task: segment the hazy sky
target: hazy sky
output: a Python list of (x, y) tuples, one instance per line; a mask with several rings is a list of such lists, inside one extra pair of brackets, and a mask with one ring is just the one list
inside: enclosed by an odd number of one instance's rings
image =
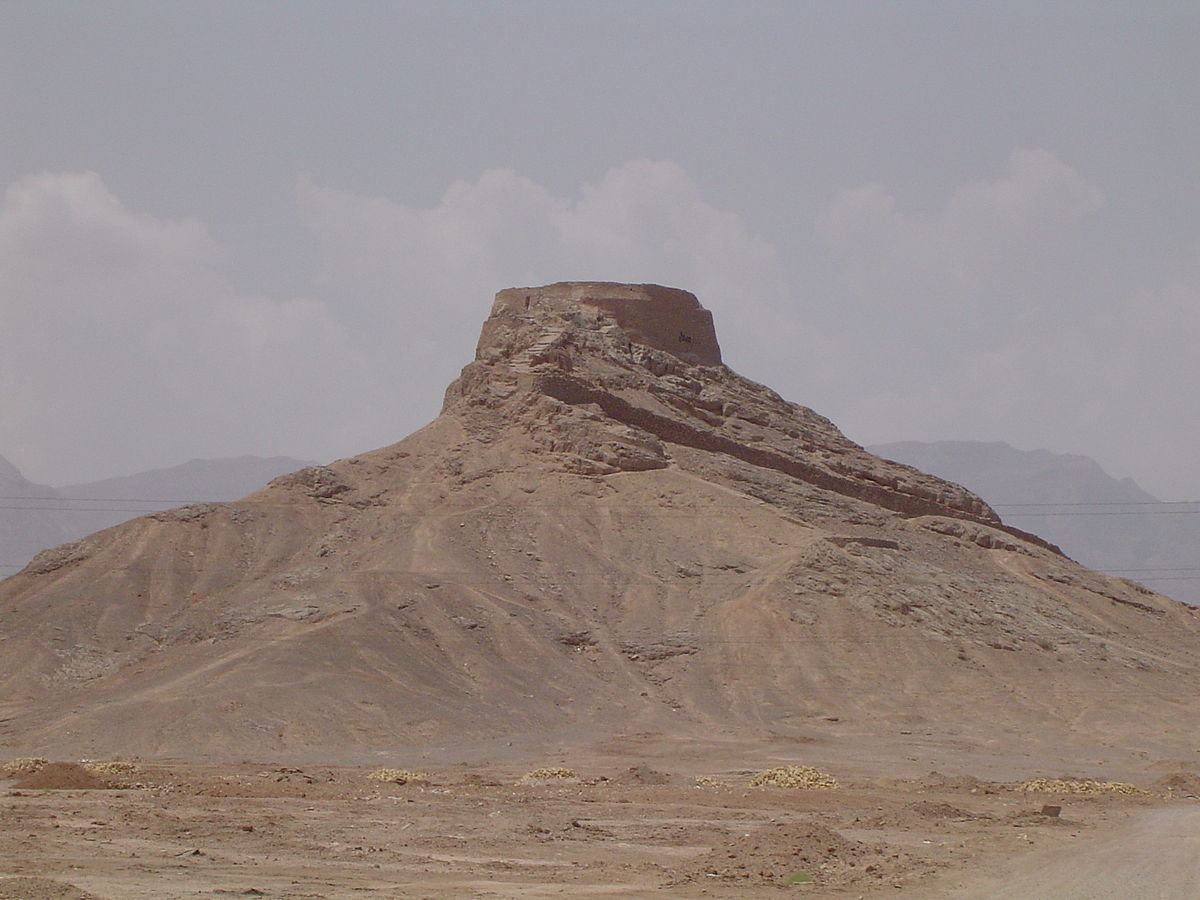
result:
[(1200, 495), (1200, 6), (1185, 3), (661, 2), (66, 2), (6, 0), (0, 17), (0, 454), (41, 483), (72, 483), (210, 456), (253, 454), (329, 459), (394, 442), (436, 415), (444, 388), (468, 360), (496, 289), (568, 279), (650, 281), (693, 289), (713, 312), (729, 366), (832, 418), (855, 441), (979, 439), (1088, 455), (1167, 500)]

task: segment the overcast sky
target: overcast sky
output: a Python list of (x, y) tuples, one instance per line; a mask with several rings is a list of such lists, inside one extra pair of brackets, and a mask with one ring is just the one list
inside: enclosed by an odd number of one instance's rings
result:
[(1020, 448), (1087, 454), (1166, 500), (1200, 497), (1200, 7), (1190, 3), (660, 2), (67, 2), (7, 0), (0, 7), (0, 453), (36, 482), (68, 484), (206, 457), (251, 454), (330, 459), (394, 442), (436, 416), (445, 386), (468, 360), (495, 290), (572, 278), (655, 282), (692, 289), (713, 312), (728, 365), (833, 419), (853, 440), (1005, 440)]

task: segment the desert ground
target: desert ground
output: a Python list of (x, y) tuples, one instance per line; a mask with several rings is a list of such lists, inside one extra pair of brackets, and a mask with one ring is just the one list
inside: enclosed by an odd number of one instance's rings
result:
[(777, 742), (685, 741), (645, 733), (586, 747), (560, 747), (537, 758), (523, 758), (520, 747), (410, 749), (381, 765), (336, 766), (238, 760), (9, 763), (0, 786), (0, 897), (30, 900), (257, 897), (282, 898), (513, 898), (517, 897), (740, 898), (783, 896), (942, 898), (1183, 898), (1200, 896), (1200, 760), (1110, 759), (1109, 779), (1087, 760), (1090, 778), (1022, 756), (932, 755), (915, 739), (891, 766), (883, 760), (895, 745), (878, 745), (879, 757), (790, 770), (797, 786), (753, 785), (756, 774), (831, 756), (831, 748)]

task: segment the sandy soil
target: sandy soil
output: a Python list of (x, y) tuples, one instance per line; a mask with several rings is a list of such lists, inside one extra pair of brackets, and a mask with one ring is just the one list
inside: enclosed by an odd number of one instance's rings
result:
[[(1083, 795), (1037, 793), (963, 774), (897, 778), (884, 773), (835, 771), (839, 787), (803, 790), (748, 785), (763, 760), (722, 747), (646, 743), (623, 754), (599, 746), (563, 759), (424, 766), (426, 776), (401, 784), (371, 779), (374, 768), (244, 762), (222, 763), (138, 762), (138, 771), (107, 775), (64, 764), (0, 783), (0, 898), (199, 898), (232, 897), (314, 898), (717, 897), (775, 897), (789, 892), (837, 897), (971, 898), (1196, 897), (1200, 803), (1187, 789), (1168, 789), (1199, 774), (1156, 776), (1151, 766), (1139, 784), (1147, 793)], [(540, 763), (573, 768), (578, 777), (520, 780)], [(1061, 806), (1058, 816), (1042, 814), (1044, 805)]]
[(1067, 845), (1055, 846), (1006, 863), (998, 875), (976, 879), (968, 877), (963, 886), (952, 895), (967, 900), (981, 900), (1002, 896), (1017, 896), (1031, 900), (1126, 900), (1133, 897), (1152, 900), (1200, 897), (1200, 805), (1193, 800), (1189, 805), (1139, 810), (1122, 818), (1116, 826)]

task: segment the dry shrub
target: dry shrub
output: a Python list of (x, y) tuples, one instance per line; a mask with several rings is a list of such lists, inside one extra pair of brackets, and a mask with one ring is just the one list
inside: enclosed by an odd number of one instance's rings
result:
[(750, 786), (771, 786), (800, 789), (838, 788), (840, 784), (830, 775), (810, 766), (789, 765), (770, 769), (757, 774), (750, 781)]
[(26, 775), (36, 773), (49, 764), (48, 760), (44, 758), (15, 758), (0, 765), (0, 773), (10, 776)]
[(411, 781), (419, 781), (429, 778), (428, 773), (392, 768), (380, 768), (370, 773), (367, 777), (373, 780), (399, 784), (405, 784)]
[(1118, 782), (1105, 782), (1089, 780), (1033, 778), (1026, 781), (1018, 787), (1023, 792), (1038, 792), (1058, 794), (1143, 794), (1147, 792), (1131, 784)]
[(724, 786), (722, 782), (708, 776), (698, 776), (694, 779), (695, 785), (703, 787), (720, 787)]
[(130, 777), (142, 774), (142, 769), (131, 763), (115, 761), (89, 761), (83, 763), (83, 768), (94, 774), (122, 777)]
[(560, 779), (574, 779), (578, 777), (576, 771), (563, 767), (541, 767), (533, 770), (527, 773), (519, 779), (519, 783), (526, 783), (549, 780)]

